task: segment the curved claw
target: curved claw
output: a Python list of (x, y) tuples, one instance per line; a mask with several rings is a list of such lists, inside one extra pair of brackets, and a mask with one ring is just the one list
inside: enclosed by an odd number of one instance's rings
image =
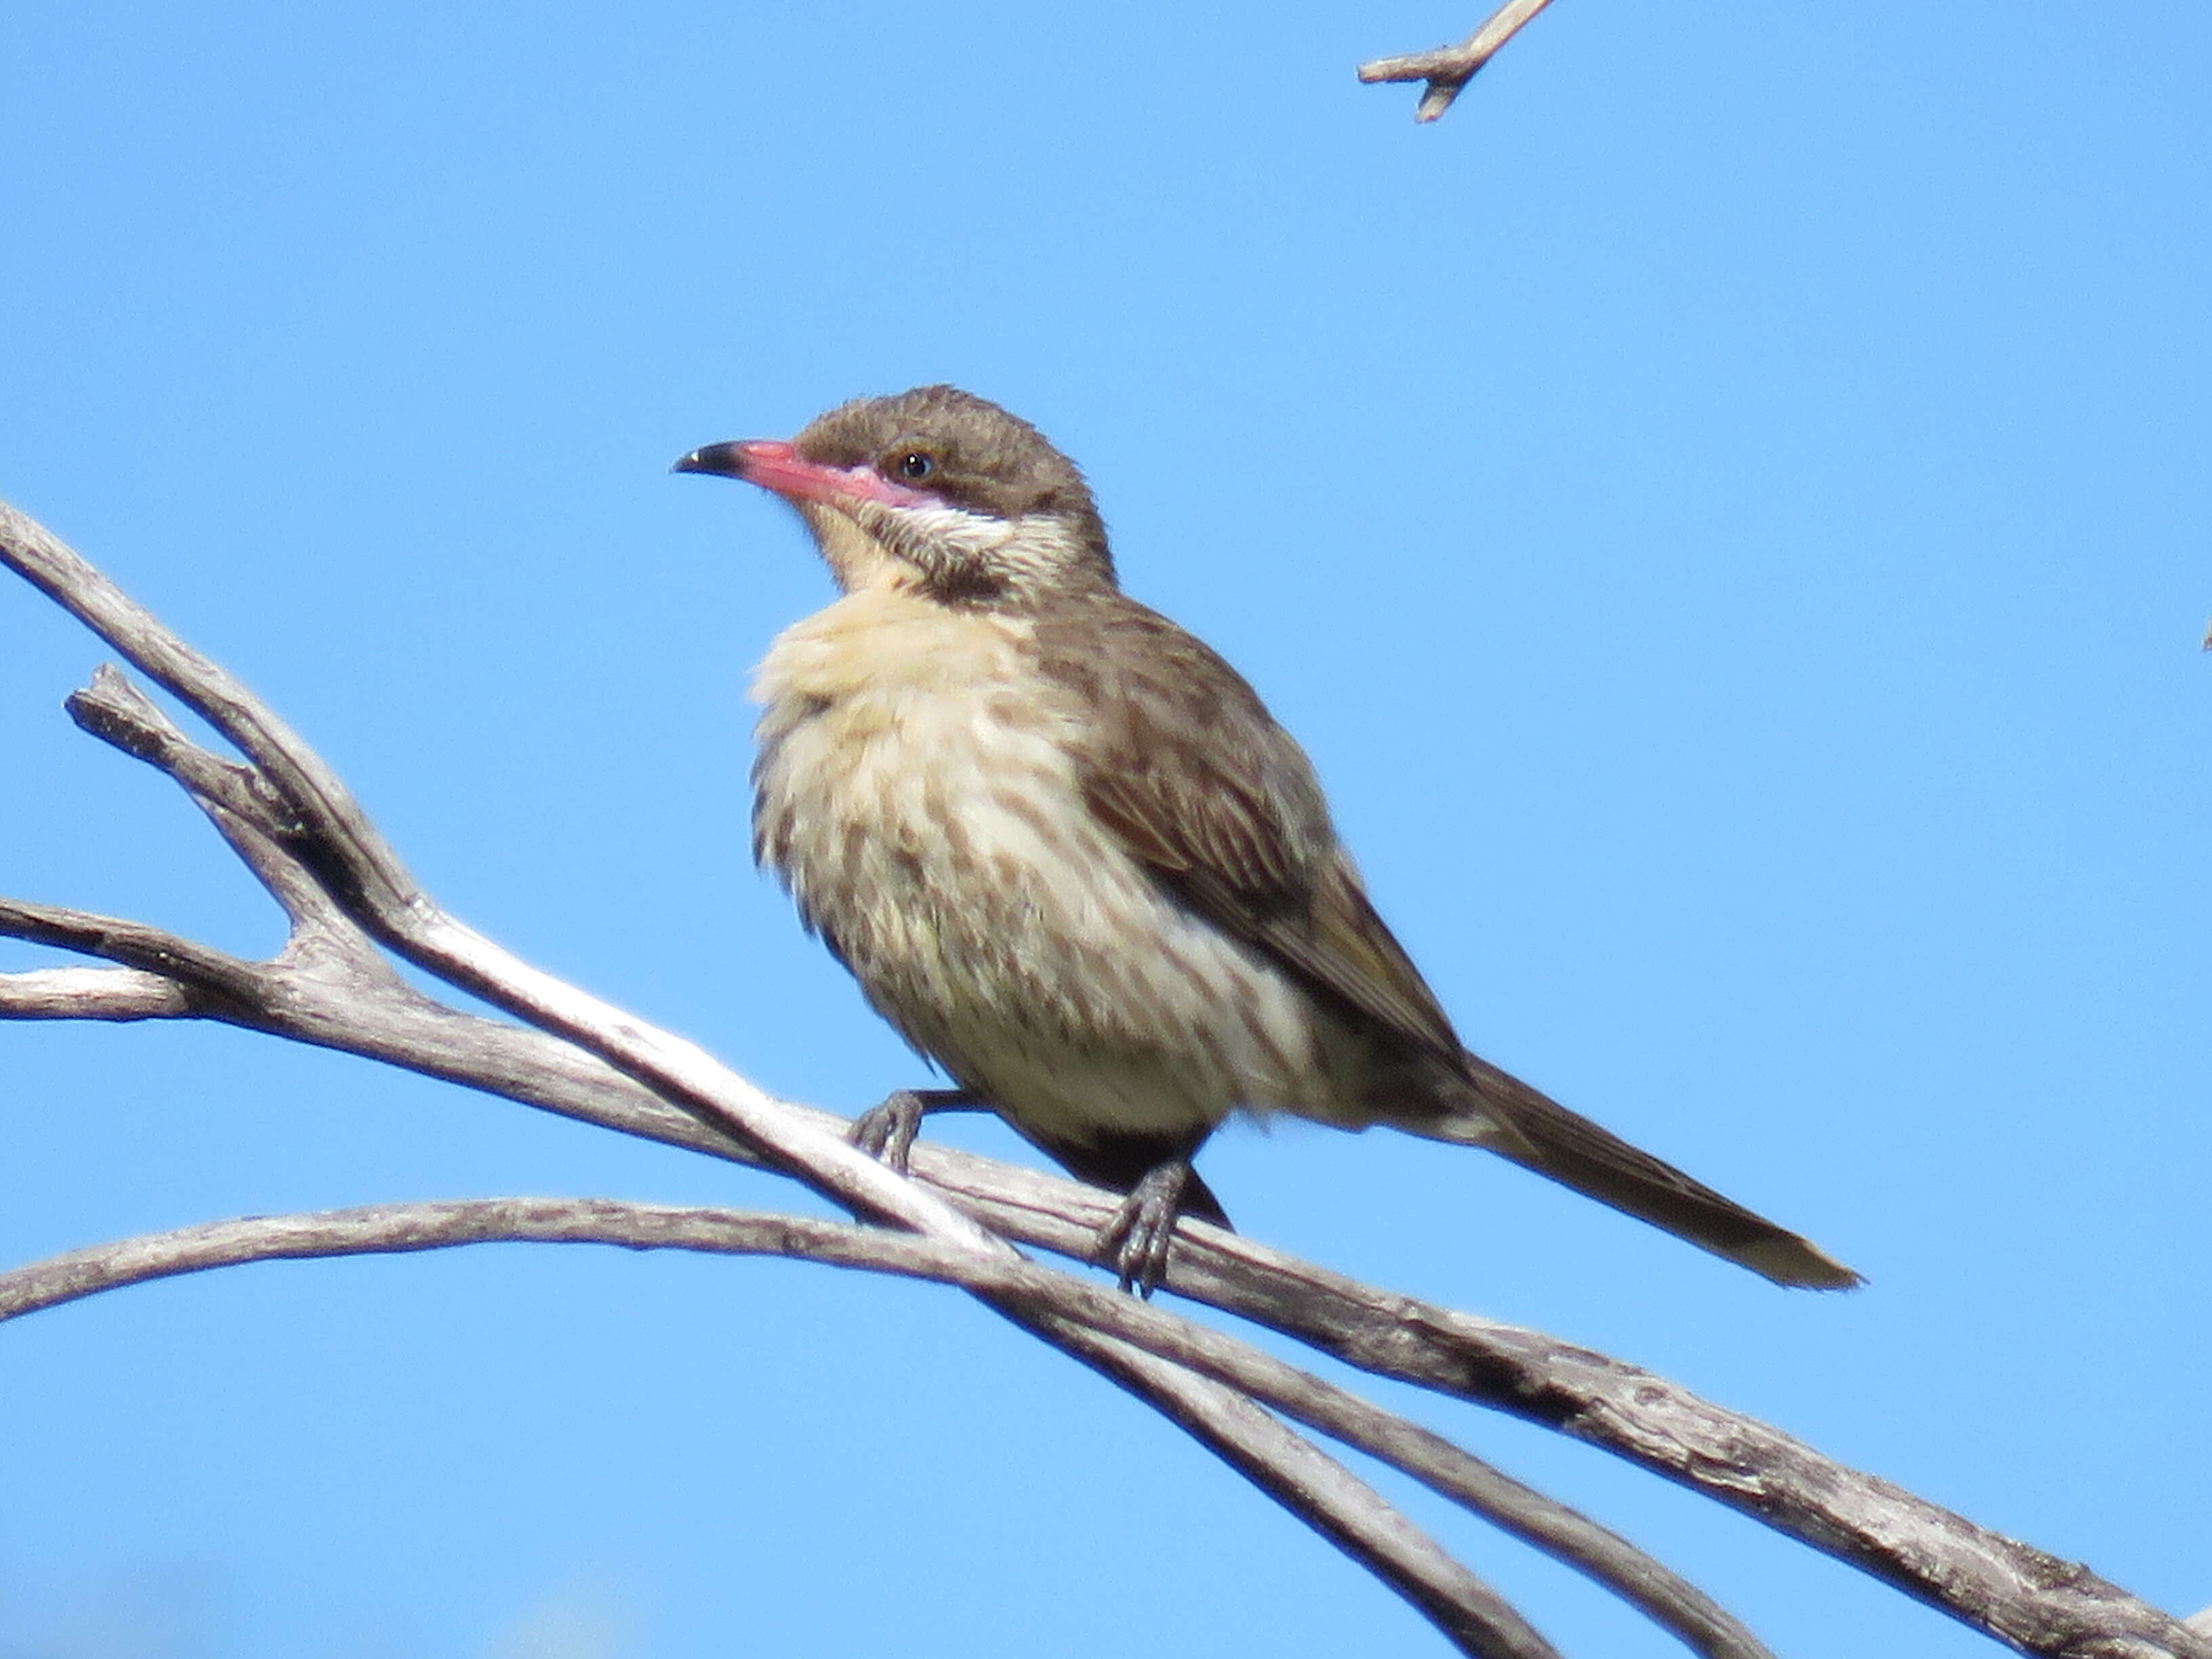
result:
[(902, 1175), (908, 1173), (911, 1152), (923, 1119), (931, 1111), (979, 1109), (983, 1103), (964, 1090), (900, 1090), (855, 1119), (848, 1133), (851, 1142)]
[(1115, 1268), (1121, 1290), (1132, 1291), (1148, 1300), (1165, 1278), (1175, 1227), (1193, 1171), (1187, 1160), (1176, 1160), (1154, 1166), (1133, 1188), (1113, 1218), (1102, 1229), (1093, 1247), (1092, 1261)]
[(853, 1144), (902, 1175), (908, 1172), (912, 1148), (927, 1108), (915, 1091), (897, 1091), (854, 1121), (849, 1134)]

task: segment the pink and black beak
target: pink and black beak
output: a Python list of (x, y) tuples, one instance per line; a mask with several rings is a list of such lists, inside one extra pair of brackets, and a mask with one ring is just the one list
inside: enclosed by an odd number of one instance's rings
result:
[(691, 452), (676, 462), (671, 471), (727, 477), (754, 483), (793, 502), (810, 501), (845, 508), (862, 500), (894, 507), (929, 505), (933, 497), (885, 478), (872, 466), (836, 467), (803, 458), (793, 443), (781, 441), (753, 440), (712, 444)]

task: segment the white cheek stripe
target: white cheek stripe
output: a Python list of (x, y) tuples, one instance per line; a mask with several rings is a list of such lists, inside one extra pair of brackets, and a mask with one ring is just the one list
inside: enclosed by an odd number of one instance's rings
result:
[(915, 550), (906, 556), (926, 568), (931, 550), (948, 551), (955, 559), (973, 560), (989, 574), (1013, 581), (1068, 568), (1079, 562), (1086, 550), (1062, 517), (1032, 513), (1009, 520), (945, 504), (921, 507), (886, 507), (870, 503), (857, 520), (892, 548)]
[(963, 553), (979, 556), (996, 551), (1014, 539), (1020, 520), (1006, 520), (947, 505), (901, 509), (896, 514), (916, 542), (946, 544)]

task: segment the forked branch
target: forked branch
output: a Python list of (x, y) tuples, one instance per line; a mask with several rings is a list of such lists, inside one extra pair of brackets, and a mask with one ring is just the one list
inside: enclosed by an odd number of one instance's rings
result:
[(1364, 83), (1422, 81), (1427, 84), (1415, 113), (1416, 122), (1431, 123), (1443, 116), (1473, 77), (1520, 31), (1550, 3), (1552, 0), (1507, 0), (1465, 42), (1419, 53), (1375, 60), (1359, 65), (1357, 76)]

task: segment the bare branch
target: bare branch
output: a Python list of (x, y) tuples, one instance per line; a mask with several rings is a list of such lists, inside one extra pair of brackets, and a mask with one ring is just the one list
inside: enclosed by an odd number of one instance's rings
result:
[[(1592, 1574), (1702, 1653), (1733, 1659), (1760, 1659), (1768, 1650), (1708, 1598), (1616, 1535), (1506, 1476), (1437, 1436), (1231, 1337), (1147, 1304), (1034, 1265), (997, 1258), (986, 1264), (914, 1236), (814, 1218), (599, 1200), (517, 1198), (377, 1206), (215, 1224), (93, 1247), (0, 1275), (0, 1321), (130, 1284), (254, 1261), (420, 1250), (488, 1242), (587, 1243), (738, 1255), (771, 1254), (958, 1284), (985, 1297), (1024, 1324), (1054, 1326), (1055, 1340), (1092, 1358), (1099, 1340), (1113, 1343), (1123, 1364), (1135, 1353), (1212, 1377), (1403, 1471), (1519, 1537)], [(1227, 1417), (1150, 1365), (1150, 1380), (1169, 1390), (1179, 1422), (1186, 1410), (1240, 1439), (1253, 1431), (1246, 1417)], [(1367, 1528), (1350, 1540), (1325, 1528), (1357, 1554), (1401, 1549)], [(1272, 1467), (1244, 1471), (1272, 1491), (1285, 1474)], [(1291, 1470), (1315, 1468), (1297, 1454)]]
[[(1615, 1358), (1534, 1332), (1381, 1291), (1216, 1229), (1194, 1230), (1170, 1282), (1176, 1291), (1286, 1333), (1361, 1369), (1479, 1402), (1595, 1445), (1715, 1499), (1850, 1565), (2027, 1654), (2074, 1656), (2104, 1653), (2212, 1659), (2212, 1642), (2084, 1567), (1985, 1528), (1887, 1481), (1843, 1465), (1765, 1423), (1718, 1407), (1671, 1380)], [(945, 1172), (918, 1147), (914, 1167), (935, 1180)], [(992, 1215), (1011, 1237), (1028, 1234)]]
[(1552, 0), (1507, 0), (1464, 43), (1417, 54), (1374, 60), (1359, 65), (1357, 74), (1363, 83), (1423, 80), (1428, 83), (1415, 114), (1416, 122), (1432, 123), (1444, 113), (1474, 76), (1512, 38), (1549, 4)]
[(295, 930), (317, 924), (335, 926), (343, 915), (319, 880), (284, 848), (284, 839), (299, 830), (287, 808), (257, 769), (221, 758), (194, 744), (167, 715), (111, 664), (98, 667), (91, 686), (70, 695), (64, 706), (80, 729), (168, 775), (200, 806), (228, 843), (284, 910)]
[(186, 993), (174, 981), (161, 975), (128, 969), (58, 968), (0, 975), (0, 1019), (80, 1019), (113, 1021), (184, 1018), (198, 1012)]
[[(1167, 1288), (1302, 1340), (1358, 1368), (1492, 1407), (1568, 1434), (1728, 1504), (2029, 1652), (2065, 1653), (2099, 1632), (2137, 1632), (2148, 1653), (2212, 1659), (2212, 1642), (2197, 1644), (2162, 1613), (2091, 1575), (1834, 1461), (1772, 1428), (1715, 1406), (1669, 1380), (1573, 1344), (1359, 1284), (1243, 1237), (1188, 1221), (1179, 1230)], [(392, 1063), (618, 1131), (742, 1163), (759, 1160), (592, 1057), (543, 1034), (453, 1011), (398, 986), (397, 1000), (363, 995), (348, 981), (293, 970), (264, 1008), (215, 1011), (214, 1017)], [(913, 1151), (913, 1173), (1006, 1237), (1082, 1259), (1116, 1202), (1111, 1195), (1044, 1173), (925, 1143)], [(842, 1119), (792, 1104), (826, 1133), (837, 1133)]]
[[(594, 1243), (637, 1249), (687, 1249), (739, 1255), (773, 1254), (958, 1283), (973, 1274), (971, 1254), (915, 1237), (808, 1218), (573, 1200), (506, 1199), (380, 1206), (213, 1224), (78, 1250), (0, 1275), (0, 1321), (135, 1283), (256, 1261), (416, 1251), (491, 1242)], [(1358, 1478), (1243, 1396), (1131, 1345), (1054, 1316), (1015, 1314), (1012, 1317), (1167, 1415), (1402, 1595), (1473, 1659), (1560, 1659), (1511, 1607)]]
[(262, 969), (258, 965), (154, 927), (122, 919), (64, 908), (0, 898), (0, 935), (106, 959), (163, 978), (181, 989), (197, 995), (207, 1013), (228, 1002), (246, 1006), (256, 1001)]

